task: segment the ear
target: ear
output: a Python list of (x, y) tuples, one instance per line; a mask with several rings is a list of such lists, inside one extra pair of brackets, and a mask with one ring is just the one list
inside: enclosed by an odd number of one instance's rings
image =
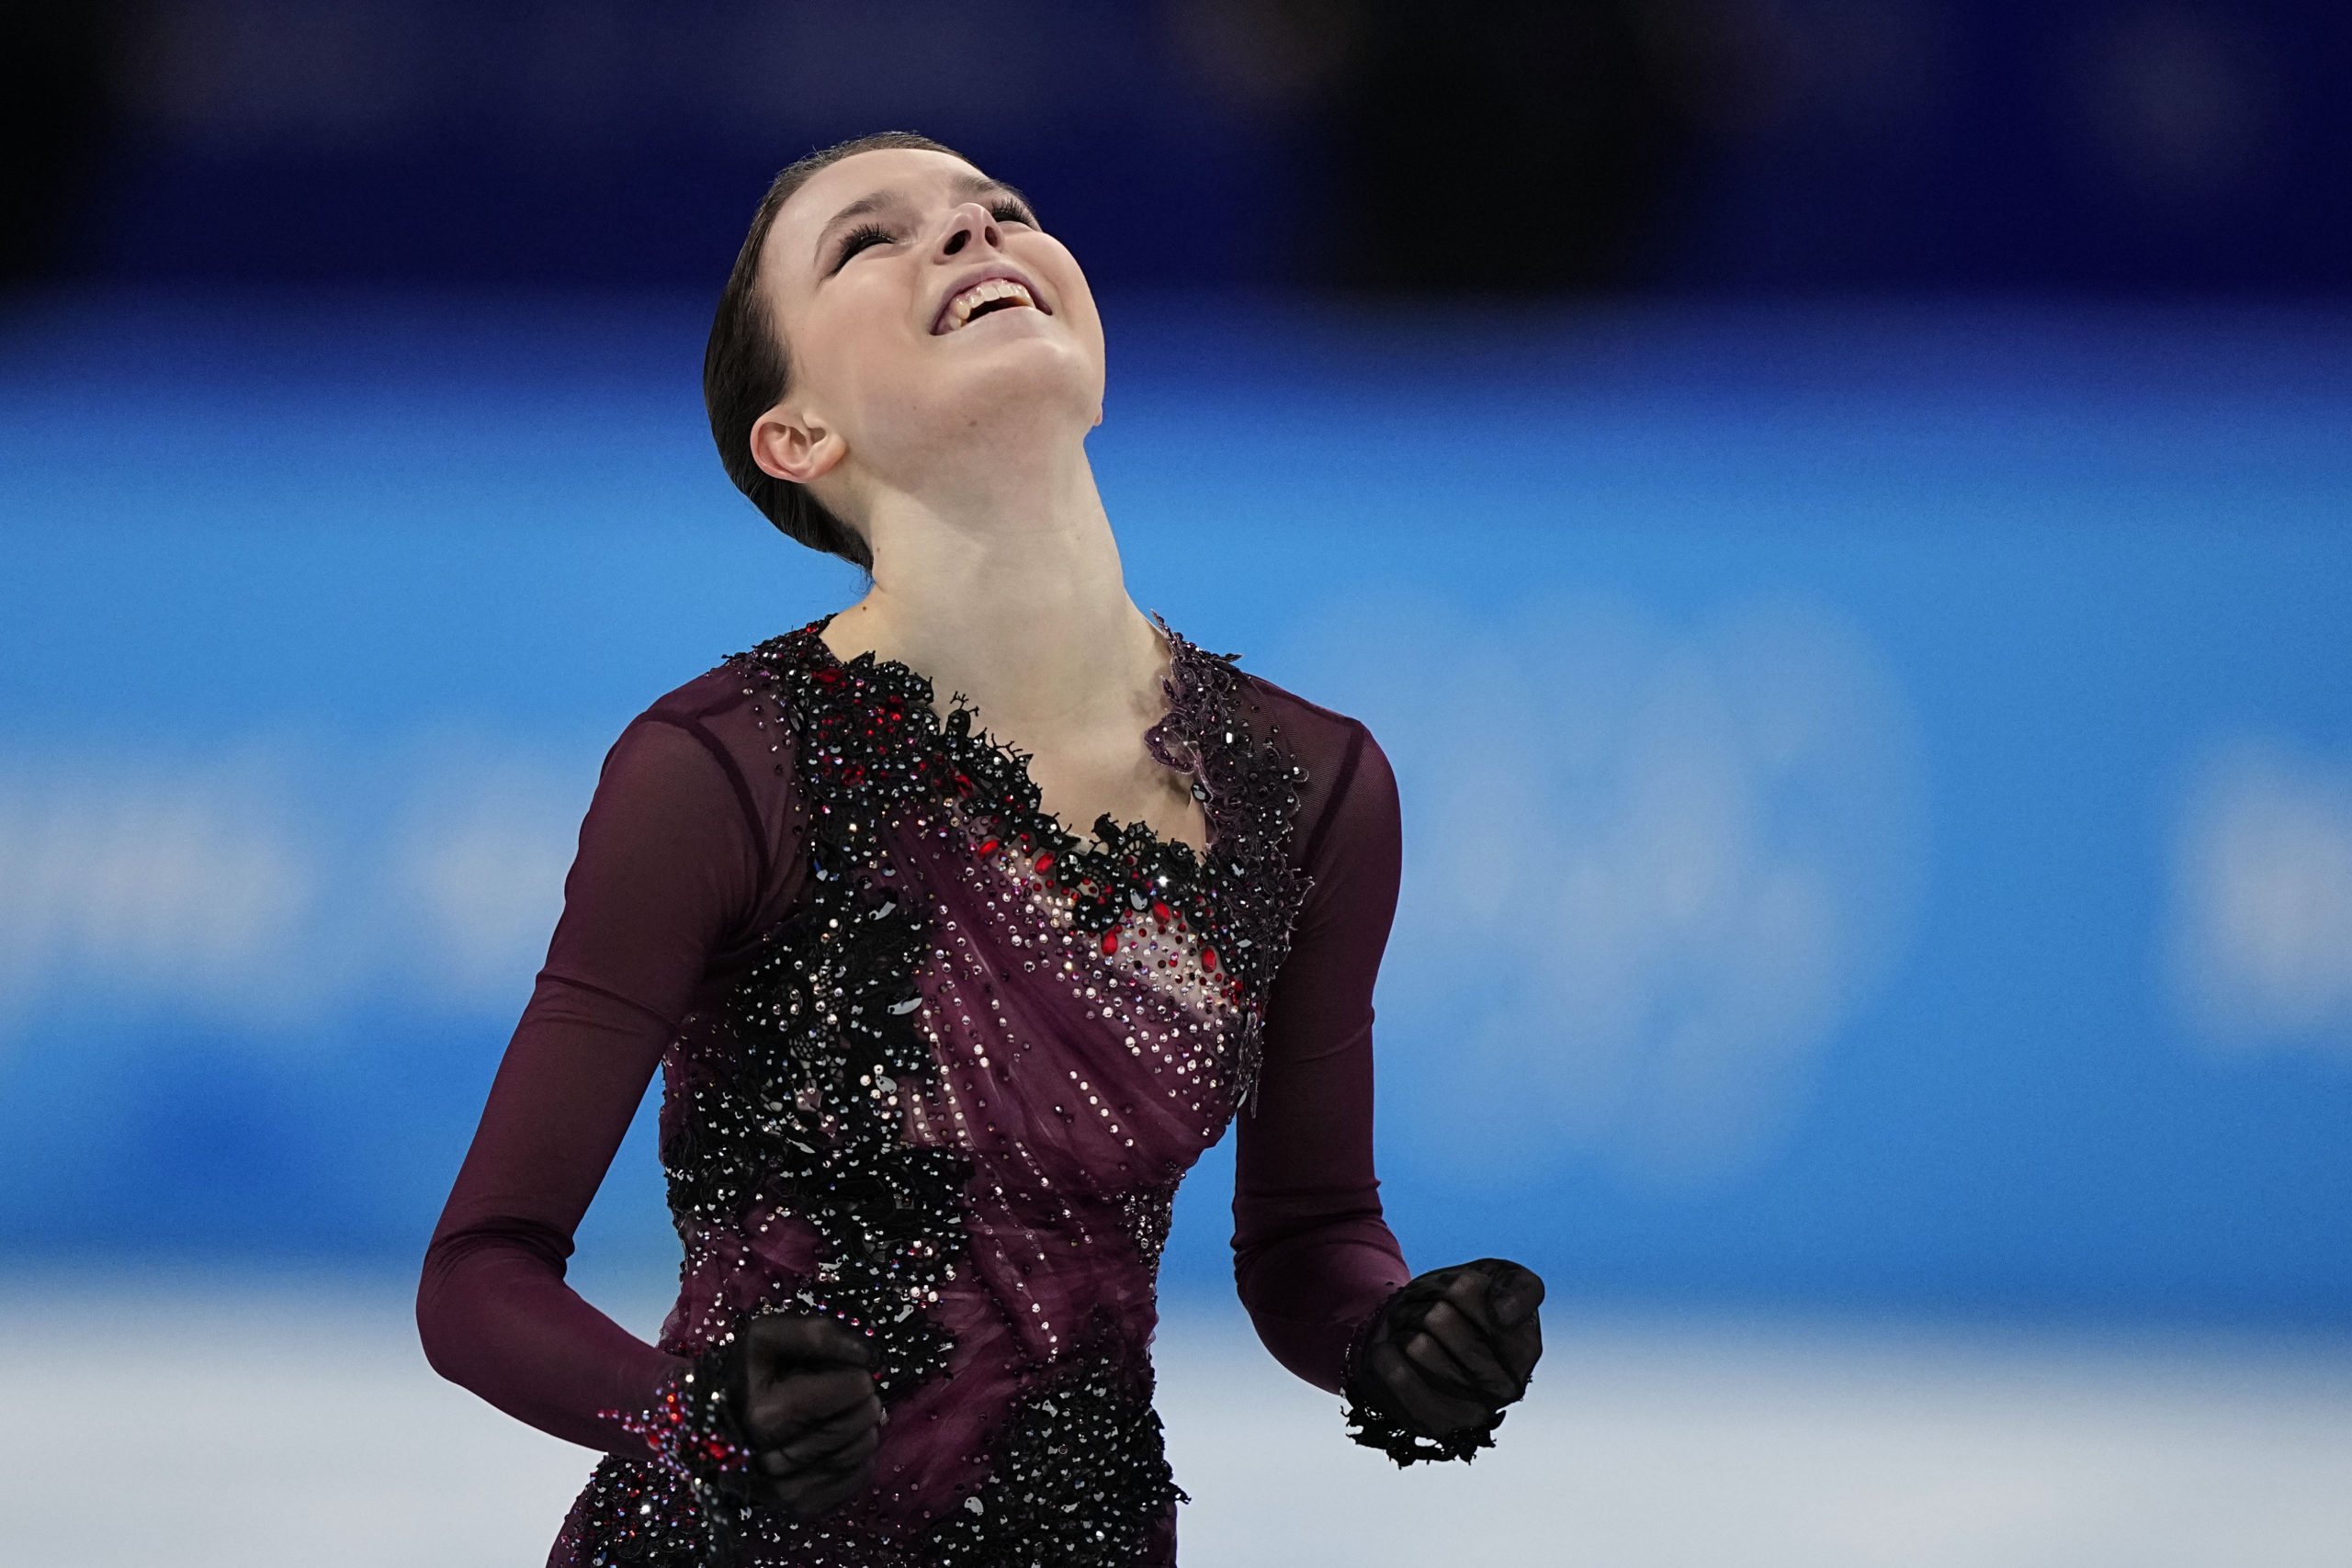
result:
[(804, 485), (833, 469), (846, 454), (845, 440), (806, 410), (787, 400), (773, 407), (757, 420), (750, 434), (751, 451), (759, 468), (772, 477)]

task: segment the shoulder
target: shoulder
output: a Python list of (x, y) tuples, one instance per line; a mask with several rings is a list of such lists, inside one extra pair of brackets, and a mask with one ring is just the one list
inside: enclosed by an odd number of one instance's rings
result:
[(756, 688), (741, 662), (741, 656), (735, 656), (655, 699), (639, 716), (639, 722), (695, 723), (719, 719), (751, 705)]
[(1337, 840), (1355, 842), (1368, 836), (1392, 839), (1397, 834), (1399, 815), (1395, 777), (1387, 759), (1369, 728), (1360, 720), (1315, 703), (1253, 673), (1240, 672), (1244, 700), (1261, 718), (1262, 738), (1283, 749), (1305, 775), (1297, 786), (1299, 800), (1293, 854), (1309, 865), (1321, 860)]
[(1296, 749), (1319, 752), (1376, 745), (1368, 728), (1358, 719), (1310, 701), (1255, 673), (1236, 668), (1246, 702), (1273, 721), (1283, 738), (1290, 739)]
[(755, 818), (768, 815), (760, 807), (761, 799), (789, 778), (789, 727), (777, 721), (775, 697), (757, 669), (740, 654), (661, 695), (628, 723), (607, 756), (604, 776), (665, 781), (671, 788), (704, 794), (722, 785)]
[(1255, 674), (1241, 671), (1241, 682), (1246, 702), (1266, 719), (1265, 737), (1283, 746), (1307, 773), (1309, 784), (1332, 794), (1344, 793), (1345, 780), (1369, 766), (1394, 789), (1387, 761), (1372, 732), (1362, 721), (1315, 703)]
[(658, 697), (625, 727), (605, 759), (592, 812), (631, 838), (682, 856), (742, 853), (761, 889), (793, 865), (798, 824), (797, 784), (788, 725), (780, 720), (775, 691), (745, 656), (736, 656)]
[(763, 770), (772, 771), (788, 747), (792, 727), (785, 716), (799, 676), (820, 673), (829, 662), (818, 635), (825, 622), (821, 620), (769, 639), (751, 649), (729, 656), (710, 670), (660, 697), (633, 721), (630, 729), (665, 728), (695, 735), (742, 764), (757, 760)]
[(722, 763), (741, 764), (743, 759), (736, 754), (747, 750), (758, 731), (758, 688), (733, 659), (659, 696), (628, 723), (615, 747), (616, 756), (643, 750), (661, 752), (702, 750)]

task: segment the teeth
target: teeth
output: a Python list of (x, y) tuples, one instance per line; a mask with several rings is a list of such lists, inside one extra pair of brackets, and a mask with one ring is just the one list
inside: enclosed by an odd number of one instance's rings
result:
[(964, 326), (979, 307), (996, 299), (1012, 299), (1034, 309), (1035, 301), (1024, 285), (1007, 279), (995, 279), (981, 283), (956, 297), (949, 305), (946, 331), (952, 332)]

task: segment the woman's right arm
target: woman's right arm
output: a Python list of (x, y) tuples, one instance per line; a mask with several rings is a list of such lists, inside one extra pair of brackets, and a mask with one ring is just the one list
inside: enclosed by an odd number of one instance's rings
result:
[(421, 1338), (434, 1369), (529, 1425), (584, 1446), (638, 1454), (645, 1444), (602, 1413), (641, 1411), (684, 1362), (636, 1338), (573, 1292), (563, 1279), (573, 1235), (714, 953), (741, 937), (775, 878), (743, 776), (696, 716), (654, 711), (630, 726), (608, 756), (584, 824), (548, 959), (498, 1070), (481, 1120), (425, 1258), (416, 1308)]

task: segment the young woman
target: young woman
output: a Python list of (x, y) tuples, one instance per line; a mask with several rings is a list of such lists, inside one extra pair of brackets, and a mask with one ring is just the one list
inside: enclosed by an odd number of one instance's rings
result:
[[(1349, 1398), (1356, 1438), (1409, 1461), (1470, 1457), (1522, 1393), (1540, 1348), (1537, 1278), (1492, 1258), (1410, 1279), (1379, 1210), (1372, 1162), (1371, 990), (1397, 894), (1398, 815), (1392, 773), (1363, 727), (1238, 671), (1137, 613), (1082, 447), (1103, 396), (1103, 333), (1084, 276), (1017, 193), (929, 140), (888, 133), (817, 153), (783, 172), (762, 204), (720, 302), (705, 367), (711, 422), (729, 475), (785, 533), (870, 569), (872, 590), (850, 609), (735, 658), (652, 705), (614, 746), (582, 829), (561, 921), (426, 1259), (418, 1312), (427, 1355), (441, 1372), (542, 1430), (607, 1451), (562, 1529), (551, 1562), (1135, 1568), (1173, 1562), (1175, 1489), (1150, 1404), (1156, 1266), (1178, 1180), (1231, 1123), (1238, 1139), (1234, 1242), (1238, 1289), (1268, 1348), (1299, 1377)], [(657, 1063), (663, 1072), (662, 1156), (684, 1253), (681, 1294), (656, 1347), (638, 1342), (564, 1286), (571, 1240)]]

